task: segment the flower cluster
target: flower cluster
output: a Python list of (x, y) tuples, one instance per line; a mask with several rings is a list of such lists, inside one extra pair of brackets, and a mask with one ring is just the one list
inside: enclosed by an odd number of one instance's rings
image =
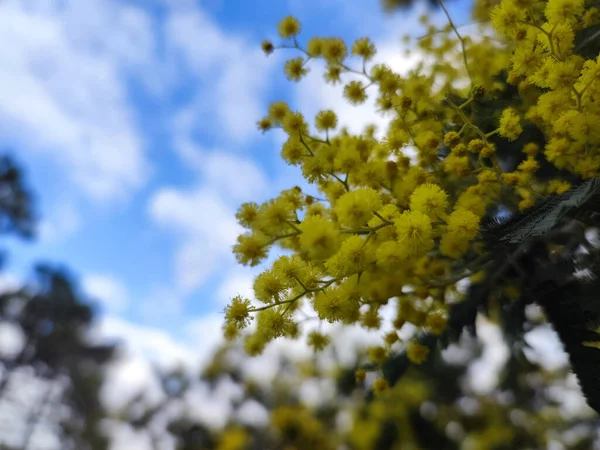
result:
[[(285, 47), (300, 53), (285, 64), (286, 77), (297, 82), (308, 72), (310, 60), (321, 59), (326, 63), (325, 83), (340, 84), (349, 104), (360, 104), (373, 95), (378, 108), (392, 119), (380, 137), (373, 126), (366, 126), (363, 133), (353, 134), (340, 127), (334, 110), (319, 111), (312, 127), (305, 116), (284, 102), (272, 102), (267, 115), (258, 124), (263, 131), (279, 127), (288, 135), (280, 154), (287, 163), (297, 167), (316, 191), (309, 195), (297, 186), (262, 204), (246, 203), (237, 212), (238, 223), (246, 229), (233, 248), (239, 263), (254, 266), (264, 261), (276, 244), (294, 256), (282, 256), (255, 279), (254, 290), (258, 306), (236, 296), (226, 311), (226, 335), (232, 339), (256, 317), (256, 330), (245, 338), (247, 352), (257, 355), (271, 339), (302, 335), (296, 313), (303, 308), (311, 308), (322, 322), (360, 325), (371, 330), (381, 328), (381, 309), (388, 304), (397, 307), (394, 329), (382, 334), (381, 346), (371, 350), (371, 360), (381, 362), (391, 347), (405, 347), (410, 360), (419, 365), (429, 356), (429, 347), (399, 339), (396, 332), (409, 322), (420, 332), (442, 335), (446, 326), (449, 305), (461, 299), (456, 282), (479, 274), (482, 253), (480, 224), (487, 211), (499, 202), (524, 211), (545, 197), (570, 190), (572, 180), (596, 177), (600, 172), (600, 56), (589, 60), (575, 53), (574, 33), (597, 22), (600, 15), (581, 0), (503, 0), (494, 7), (490, 2), (477, 2), (473, 15), (490, 17), (482, 26), (495, 29), (495, 35), (463, 36), (448, 15), (448, 26), (438, 30), (428, 24), (428, 34), (417, 41), (416, 49), (435, 64), (423, 64), (403, 77), (384, 64), (375, 64), (376, 45), (362, 36), (349, 47), (341, 38), (313, 37), (303, 46), (299, 43), (300, 23), (289, 16), (279, 24), (279, 34), (288, 42), (279, 46), (266, 41), (262, 46), (267, 54)], [(479, 117), (475, 105), (500, 99), (509, 88), (519, 92), (515, 100), (497, 107), (490, 117)], [(506, 169), (498, 152), (507, 145), (521, 155), (516, 166)], [(318, 352), (328, 346), (329, 336), (312, 331), (307, 342)], [(557, 175), (549, 180), (538, 175), (543, 164), (553, 166)], [(344, 76), (349, 73), (364, 77), (344, 83)], [(361, 69), (353, 69), (352, 59), (359, 59)], [(544, 138), (532, 138), (531, 128)]]

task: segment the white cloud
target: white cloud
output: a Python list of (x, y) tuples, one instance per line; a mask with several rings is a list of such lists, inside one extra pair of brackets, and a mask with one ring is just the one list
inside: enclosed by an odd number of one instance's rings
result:
[(136, 303), (138, 315), (146, 324), (159, 326), (171, 322), (175, 322), (183, 317), (183, 312), (185, 305), (183, 296), (175, 289), (169, 286), (156, 285), (151, 287), (149, 296)]
[[(276, 58), (268, 58), (261, 52), (258, 42), (249, 44), (242, 37), (229, 34), (222, 30), (198, 9), (185, 8), (174, 11), (167, 20), (165, 27), (166, 36), (171, 48), (178, 52), (184, 62), (194, 75), (200, 77), (202, 87), (193, 96), (191, 102), (180, 111), (175, 118), (174, 123), (177, 134), (185, 136), (196, 129), (201, 129), (205, 133), (214, 131), (219, 138), (228, 142), (243, 143), (256, 134), (256, 121), (263, 115), (262, 98), (267, 86), (269, 68), (273, 66)], [(210, 128), (205, 126), (210, 121)]]
[(209, 188), (201, 188), (195, 191), (186, 192), (170, 188), (165, 188), (157, 193), (153, 198), (149, 207), (151, 217), (159, 224), (183, 234), (184, 238), (176, 257), (176, 264), (177, 286), (184, 291), (192, 290), (200, 286), (225, 262), (232, 264), (231, 246), (235, 243), (236, 238), (243, 230), (236, 222), (234, 209), (226, 204), (218, 192)]
[(125, 354), (133, 358), (138, 358), (158, 364), (161, 368), (190, 367), (197, 367), (197, 353), (188, 346), (177, 340), (168, 332), (162, 329), (136, 324), (115, 316), (107, 316), (100, 319), (93, 334), (97, 338), (112, 341), (116, 339), (122, 341)]
[(236, 418), (243, 424), (257, 427), (264, 426), (268, 423), (269, 413), (263, 405), (255, 400), (250, 399), (245, 401), (239, 408), (236, 413)]
[(114, 198), (137, 188), (144, 182), (148, 172), (148, 166), (143, 150), (143, 145), (128, 98), (123, 70), (125, 61), (137, 62), (133, 55), (144, 55), (141, 43), (149, 40), (147, 20), (141, 10), (119, 7), (114, 2), (70, 1), (51, 1), (36, 3), (14, 0), (3, 3), (0, 18), (0, 117), (4, 125), (0, 139), (15, 145), (32, 154), (44, 156), (67, 171), (67, 177), (91, 197), (98, 199)]
[(186, 391), (185, 400), (186, 410), (191, 420), (194, 420), (204, 424), (211, 428), (223, 428), (227, 422), (232, 412), (232, 408), (228, 398), (211, 391), (207, 385), (203, 384), (199, 384)]
[(82, 282), (83, 290), (95, 300), (100, 302), (103, 307), (110, 312), (122, 312), (128, 306), (129, 300), (127, 290), (123, 283), (111, 275), (99, 274), (89, 274), (83, 277)]
[(483, 353), (481, 357), (469, 366), (468, 375), (471, 387), (476, 393), (483, 394), (489, 393), (496, 387), (498, 380), (499, 372), (506, 362), (509, 355), (509, 350), (503, 339), (500, 328), (479, 315), (476, 322), (477, 328), (477, 334), (483, 345)]
[(175, 149), (184, 162), (196, 170), (201, 178), (203, 183), (217, 190), (224, 196), (235, 201), (247, 201), (263, 194), (267, 188), (267, 182), (263, 172), (252, 159), (221, 150), (205, 151), (189, 139), (180, 137), (175, 144)]
[(208, 237), (207, 244), (220, 247), (231, 242), (240, 230), (235, 221), (234, 215), (218, 193), (211, 189), (201, 188), (195, 191), (182, 191), (170, 188), (164, 188), (153, 197), (150, 206), (150, 214), (158, 223), (172, 227), (181, 232), (204, 235)]
[(60, 202), (52, 211), (46, 220), (43, 220), (40, 225), (39, 236), (40, 240), (44, 242), (55, 242), (68, 237), (79, 230), (82, 224), (82, 219), (76, 207), (71, 203), (66, 203)]
[(207, 363), (217, 348), (224, 343), (222, 328), (224, 321), (224, 316), (220, 313), (212, 313), (189, 321), (186, 325), (184, 331), (189, 340), (189, 344), (195, 351), (195, 358), (199, 360), (201, 365)]
[(150, 436), (145, 432), (136, 430), (132, 427), (122, 423), (110, 423), (105, 429), (111, 437), (109, 450), (129, 450), (133, 449), (138, 450), (150, 450), (153, 448)]
[(231, 298), (240, 295), (245, 298), (253, 299), (254, 297), (253, 285), (256, 271), (249, 269), (245, 270), (239, 269), (236, 271), (232, 271), (232, 273), (227, 275), (219, 288), (217, 292), (217, 299), (219, 304), (228, 304)]
[(525, 341), (531, 348), (525, 348), (525, 353), (529, 359), (538, 363), (548, 370), (555, 370), (568, 365), (569, 359), (557, 334), (549, 324), (545, 326), (539, 326), (526, 333), (524, 337)]
[(2, 358), (11, 359), (15, 357), (22, 349), (25, 343), (25, 336), (21, 328), (15, 324), (0, 322), (0, 354)]
[(22, 281), (21, 277), (17, 276), (16, 274), (10, 273), (0, 273), (0, 294), (7, 292), (13, 291), (17, 289), (22, 285)]
[(147, 360), (137, 357), (128, 356), (111, 364), (107, 369), (105, 381), (100, 392), (100, 398), (103, 405), (110, 411), (120, 411), (135, 397), (142, 392), (149, 403), (159, 401), (163, 396), (160, 385), (153, 372)]

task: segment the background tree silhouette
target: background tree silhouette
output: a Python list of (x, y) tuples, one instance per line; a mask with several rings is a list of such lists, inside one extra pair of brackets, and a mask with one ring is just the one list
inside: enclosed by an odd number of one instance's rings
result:
[[(12, 327), (13, 332), (22, 335), (22, 342), (14, 355), (1, 355), (0, 394), (0, 408), (9, 411), (14, 421), (0, 427), (0, 444), (7, 449), (29, 449), (38, 428), (50, 427), (61, 448), (87, 449), (107, 448), (108, 440), (100, 432), (99, 425), (105, 414), (98, 395), (102, 382), (104, 365), (112, 359), (115, 349), (112, 345), (96, 344), (90, 340), (89, 332), (95, 318), (95, 312), (90, 301), (77, 288), (72, 276), (63, 268), (47, 264), (40, 264), (35, 267), (31, 281), (17, 288), (7, 288), (0, 294), (0, 325)], [(34, 235), (36, 220), (34, 212), (32, 193), (27, 189), (22, 171), (9, 156), (1, 156), (0, 161), (0, 232), (31, 239)], [(2, 442), (5, 434), (11, 436), (12, 442)], [(23, 392), (31, 394), (23, 400)]]

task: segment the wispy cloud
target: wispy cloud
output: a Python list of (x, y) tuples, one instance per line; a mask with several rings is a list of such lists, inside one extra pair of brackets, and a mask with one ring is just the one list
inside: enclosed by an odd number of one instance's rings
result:
[(122, 313), (129, 305), (130, 300), (128, 291), (124, 284), (114, 276), (110, 275), (92, 273), (84, 276), (81, 281), (82, 286), (87, 295), (91, 297), (93, 301), (99, 302), (105, 311), (111, 313)]
[(152, 39), (145, 14), (140, 10), (118, 6), (113, 2), (23, 2), (16, 0), (3, 3), (0, 18), (0, 117), (3, 125), (0, 131), (0, 139), (12, 143), (25, 151), (40, 155), (65, 170), (68, 178), (94, 199), (116, 198), (141, 186), (148, 174), (148, 162), (144, 154), (143, 141), (136, 123), (135, 113), (128, 99), (123, 70), (127, 65), (142, 64), (145, 52), (139, 45)]
[(157, 223), (174, 231), (182, 236), (179, 249), (176, 256), (176, 284), (183, 290), (192, 290), (198, 287), (211, 276), (222, 263), (231, 258), (231, 247), (242, 230), (235, 220), (234, 211), (215, 190), (207, 187), (201, 187), (192, 191), (186, 191), (169, 188), (162, 189), (154, 196), (149, 207), (150, 215)]
[(183, 64), (199, 83), (188, 103), (184, 105), (175, 117), (173, 126), (178, 136), (185, 137), (195, 132), (210, 136), (224, 142), (240, 144), (246, 142), (256, 134), (256, 121), (263, 115), (262, 105), (263, 99), (268, 83), (268, 73), (274, 62), (274, 58), (266, 58), (262, 53), (257, 43), (248, 43), (240, 36), (229, 33), (222, 29), (200, 10), (196, 8), (174, 10), (164, 26), (168, 46), (178, 54)]

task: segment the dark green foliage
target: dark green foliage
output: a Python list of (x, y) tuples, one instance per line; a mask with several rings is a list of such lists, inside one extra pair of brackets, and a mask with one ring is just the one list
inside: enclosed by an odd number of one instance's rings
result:
[(599, 213), (600, 197), (600, 179), (591, 179), (560, 195), (552, 196), (540, 202), (530, 209), (523, 213), (516, 214), (507, 221), (494, 227), (489, 227), (484, 230), (484, 235), (489, 242), (516, 244), (524, 242), (532, 238), (536, 238), (547, 234), (568, 218), (580, 218), (595, 225), (600, 217)]
[[(381, 3), (385, 11), (389, 12), (400, 11), (405, 11), (413, 7), (419, 1), (415, 0), (380, 0)], [(425, 0), (424, 2), (428, 8), (435, 9), (439, 9), (439, 0)]]
[[(411, 364), (405, 352), (400, 352), (400, 353), (389, 358), (382, 364), (382, 372), (384, 377), (388, 382), (391, 385), (395, 384), (411, 366)], [(437, 345), (438, 337), (427, 333), (424, 333), (417, 338), (417, 342), (421, 345), (427, 346), (432, 350)]]
[(36, 219), (33, 209), (33, 202), (32, 195), (25, 185), (21, 169), (16, 165), (12, 158), (3, 154), (0, 158), (0, 233), (14, 233), (25, 238), (30, 238), (34, 236)]
[[(103, 380), (103, 366), (113, 358), (114, 350), (113, 346), (95, 344), (87, 340), (85, 333), (92, 323), (93, 311), (76, 289), (71, 277), (63, 270), (40, 264), (36, 269), (34, 278), (31, 284), (20, 289), (3, 294), (0, 300), (0, 322), (8, 322), (20, 327), (25, 337), (25, 345), (13, 359), (0, 359), (4, 369), (0, 384), (0, 399), (4, 394), (17, 370), (28, 368), (40, 379), (49, 383), (61, 380), (64, 387), (59, 404), (69, 409), (69, 419), (58, 423), (62, 431), (65, 448), (73, 446), (78, 449), (107, 449), (107, 439), (99, 433), (98, 424), (106, 415), (98, 397), (99, 389)], [(39, 414), (34, 411), (29, 420), (30, 428), (35, 427)]]
[[(583, 342), (595, 342), (600, 336), (590, 329), (600, 327), (600, 302), (598, 296), (600, 285), (598, 280), (599, 252), (588, 240), (584, 231), (596, 223), (600, 208), (600, 179), (591, 179), (564, 194), (548, 198), (529, 210), (504, 219), (490, 218), (484, 222), (483, 236), (487, 249), (484, 280), (480, 283), (472, 284), (465, 299), (451, 308), (448, 329), (441, 341), (445, 344), (458, 339), (465, 328), (474, 334), (476, 315), (481, 312), (489, 315), (492, 302), (499, 307), (498, 319), (502, 326), (506, 340), (515, 352), (523, 345), (521, 337), (527, 325), (525, 310), (527, 304), (535, 302), (542, 306), (561, 339), (570, 358), (573, 370), (578, 377), (583, 391), (591, 407), (600, 412), (600, 389), (597, 369), (600, 365), (600, 349), (582, 345)], [(509, 284), (517, 286), (521, 294), (515, 301), (504, 297), (504, 288)]]
[(548, 318), (557, 332), (569, 356), (573, 371), (578, 377), (583, 392), (590, 406), (598, 412), (600, 411), (600, 348), (582, 345), (585, 342), (600, 342), (600, 334), (592, 330), (600, 327), (600, 281), (597, 280), (591, 283), (583, 283), (575, 280), (563, 285), (559, 285), (551, 280), (547, 280), (544, 284), (539, 286), (536, 300), (543, 306)]
[(575, 40), (575, 52), (580, 55), (588, 59), (595, 59), (600, 53), (600, 23), (580, 30), (576, 35)]

